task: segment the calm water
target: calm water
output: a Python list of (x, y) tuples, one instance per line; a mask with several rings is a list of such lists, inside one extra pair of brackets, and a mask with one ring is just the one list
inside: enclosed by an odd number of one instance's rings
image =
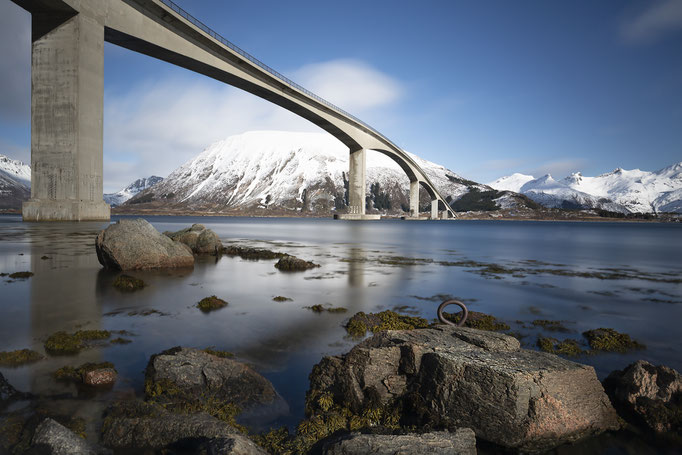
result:
[[(273, 267), (274, 261), (250, 261), (229, 257), (200, 259), (192, 271), (154, 271), (130, 273), (149, 284), (144, 290), (127, 295), (111, 287), (117, 274), (102, 270), (95, 255), (94, 238), (107, 223), (75, 223), (29, 224), (14, 216), (0, 216), (0, 272), (31, 271), (36, 275), (25, 281), (0, 280), (0, 351), (30, 347), (43, 353), (42, 343), (53, 331), (92, 328), (131, 331), (133, 343), (90, 349), (72, 357), (51, 357), (30, 366), (0, 370), (16, 387), (38, 393), (84, 393), (54, 381), (50, 373), (64, 365), (78, 365), (86, 361), (112, 361), (120, 377), (113, 391), (65, 403), (76, 414), (92, 418), (88, 434), (96, 434), (97, 417), (110, 398), (142, 394), (143, 372), (150, 355), (173, 346), (213, 347), (234, 352), (239, 359), (255, 365), (273, 384), (290, 406), (290, 414), (269, 424), (295, 424), (303, 415), (303, 404), (310, 369), (323, 356), (346, 352), (356, 343), (346, 337), (342, 324), (355, 312), (398, 308), (433, 320), (442, 293), (466, 299), (471, 310), (494, 314), (524, 336), (522, 343), (531, 349), (542, 331), (529, 323), (536, 319), (562, 320), (571, 333), (551, 333), (551, 337), (580, 339), (583, 331), (604, 326), (628, 333), (648, 349), (625, 354), (601, 354), (577, 359), (594, 366), (600, 378), (640, 358), (682, 370), (682, 284), (665, 282), (682, 278), (682, 224), (509, 222), (409, 222), (405, 221), (349, 222), (321, 219), (290, 219), (146, 217), (159, 231), (178, 230), (198, 222), (214, 230), (225, 243), (234, 242), (286, 252), (322, 264), (321, 268), (301, 273), (282, 273)], [(479, 268), (440, 264), (471, 260), (524, 270), (512, 274), (484, 275)], [(193, 306), (202, 298), (214, 294), (230, 302), (228, 307), (206, 315)], [(625, 442), (604, 436), (579, 450), (606, 454)], [(314, 313), (305, 307), (317, 304), (348, 308), (347, 314)], [(575, 276), (573, 272), (619, 273), (627, 278), (610, 280)], [(152, 309), (158, 312), (145, 316), (128, 314)], [(271, 301), (278, 294), (294, 300), (285, 302)], [(626, 444), (653, 453), (635, 440)], [(546, 269), (570, 271), (561, 275), (546, 273)]]

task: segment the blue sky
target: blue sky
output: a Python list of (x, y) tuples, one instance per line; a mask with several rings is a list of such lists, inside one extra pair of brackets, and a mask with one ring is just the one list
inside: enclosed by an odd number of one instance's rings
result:
[[(539, 176), (548, 172), (559, 178), (575, 170), (594, 176), (617, 167), (655, 170), (682, 160), (682, 0), (640, 2), (614, 1), (549, 2), (545, 1), (439, 1), (249, 2), (184, 0), (177, 3), (218, 32), (275, 69), (366, 121), (405, 149), (481, 183), (518, 171)], [(271, 104), (205, 77), (111, 45), (105, 47), (105, 190), (113, 192), (138, 177), (150, 174), (165, 175), (204, 149), (209, 143), (248, 130), (269, 129), (319, 131), (316, 127)], [(0, 0), (0, 153), (28, 161), (30, 118), (30, 17), (8, 0)]]

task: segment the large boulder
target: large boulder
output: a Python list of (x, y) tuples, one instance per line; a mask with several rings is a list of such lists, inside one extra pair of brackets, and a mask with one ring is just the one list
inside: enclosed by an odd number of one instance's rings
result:
[(392, 455), (396, 454), (407, 455), (476, 455), (476, 440), (474, 432), (466, 427), (453, 432), (433, 432), (421, 434), (389, 435), (353, 433), (336, 441), (326, 444), (323, 450), (324, 455)]
[(145, 389), (147, 399), (159, 402), (175, 402), (179, 400), (192, 403), (196, 402), (215, 401), (234, 404), (242, 410), (275, 415), (288, 412), (288, 408), (269, 381), (246, 364), (229, 358), (221, 357), (198, 349), (177, 347), (152, 356), (147, 366), (145, 374)]
[(164, 232), (164, 234), (173, 240), (180, 242), (188, 246), (194, 254), (201, 255), (217, 255), (221, 253), (223, 249), (222, 243), (215, 232), (200, 224), (194, 224), (190, 227), (176, 232)]
[(50, 418), (46, 418), (37, 427), (32, 440), (32, 448), (37, 453), (43, 453), (53, 455), (88, 455), (107, 454), (111, 452), (91, 445), (83, 439), (67, 428)]
[(176, 414), (169, 412), (160, 405), (134, 401), (116, 403), (108, 410), (102, 426), (102, 443), (106, 446), (125, 453), (129, 451), (160, 450), (181, 442), (186, 453), (199, 452), (199, 447), (206, 448), (208, 453), (215, 453), (241, 455), (265, 455), (264, 451), (227, 422), (218, 419), (206, 413), (184, 414)]
[(121, 270), (187, 267), (194, 267), (194, 257), (191, 251), (186, 245), (172, 240), (168, 237), (160, 233), (149, 223), (143, 219), (123, 219), (109, 226), (98, 235), (96, 241), (96, 249), (99, 262), (106, 268)]
[(428, 329), (381, 332), (362, 342), (345, 355), (324, 358), (313, 370), (310, 376), (309, 404), (312, 397), (332, 396), (335, 405), (346, 407), (357, 415), (369, 406), (387, 414), (398, 408), (402, 413), (400, 425), (414, 425), (420, 428), (472, 428), (477, 437), (506, 447), (528, 452), (541, 451), (594, 434), (619, 428), (618, 418), (592, 368), (545, 353), (521, 349), (518, 341), (506, 335), (474, 329), (442, 326)]
[(675, 370), (665, 366), (655, 366), (645, 360), (640, 360), (623, 369), (612, 372), (604, 381), (604, 386), (611, 400), (622, 416), (636, 424), (639, 424), (657, 433), (671, 432), (679, 435), (682, 430), (682, 376)]

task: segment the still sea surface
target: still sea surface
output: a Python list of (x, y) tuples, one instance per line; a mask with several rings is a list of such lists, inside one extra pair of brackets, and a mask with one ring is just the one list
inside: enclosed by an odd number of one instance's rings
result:
[[(327, 219), (145, 216), (160, 231), (176, 231), (199, 222), (216, 232), (225, 244), (233, 243), (288, 253), (321, 264), (320, 268), (298, 273), (283, 273), (274, 268), (274, 260), (249, 261), (237, 257), (199, 258), (193, 270), (139, 271), (128, 273), (148, 283), (141, 292), (123, 293), (111, 286), (118, 273), (101, 269), (94, 248), (96, 234), (109, 224), (98, 222), (22, 223), (20, 216), (2, 215), (0, 219), (0, 272), (32, 271), (35, 275), (27, 280), (0, 280), (0, 350), (31, 348), (43, 353), (43, 342), (52, 332), (85, 329), (127, 330), (133, 343), (122, 345), (105, 344), (68, 357), (53, 357), (19, 368), (0, 367), (0, 371), (16, 388), (41, 394), (72, 394), (75, 400), (62, 399), (60, 405), (88, 420), (88, 439), (95, 439), (101, 413), (111, 399), (143, 395), (144, 369), (151, 355), (176, 345), (228, 350), (266, 376), (288, 404), (290, 413), (271, 422), (266, 416), (249, 423), (256, 429), (285, 424), (293, 427), (302, 418), (309, 371), (323, 356), (345, 353), (358, 342), (347, 336), (343, 325), (356, 311), (373, 312), (389, 309), (434, 320), (438, 304), (449, 295), (464, 300), (471, 311), (490, 313), (508, 324), (526, 348), (534, 349), (539, 335), (584, 340), (581, 332), (605, 326), (623, 332), (647, 347), (643, 350), (582, 356), (574, 360), (594, 366), (600, 379), (640, 358), (682, 370), (682, 224), (629, 223), (462, 221), (409, 221), (351, 222)], [(113, 390), (93, 395), (53, 380), (51, 373), (64, 365), (76, 365), (89, 361), (112, 361), (120, 375)], [(604, 436), (560, 452), (571, 453), (654, 453), (673, 452), (627, 436)], [(227, 307), (205, 315), (194, 306), (200, 299), (213, 294), (229, 302)], [(561, 321), (569, 332), (546, 332), (531, 322), (540, 319)], [(346, 307), (347, 313), (314, 313), (309, 306)], [(286, 296), (290, 301), (274, 302), (274, 296)]]

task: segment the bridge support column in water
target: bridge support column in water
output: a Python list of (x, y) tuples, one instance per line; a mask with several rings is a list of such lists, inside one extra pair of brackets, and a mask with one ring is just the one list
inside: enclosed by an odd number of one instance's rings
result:
[(365, 215), (366, 193), (366, 149), (359, 149), (350, 153), (349, 168), (349, 214), (354, 215)]
[(103, 60), (104, 26), (100, 19), (82, 13), (58, 11), (45, 11), (32, 14), (33, 40), (32, 44), (31, 139), (31, 199), (23, 203), (22, 212), (25, 221), (67, 220), (109, 220), (111, 207), (103, 201)]
[(438, 199), (432, 199), (431, 202), (431, 219), (434, 220), (439, 219), (439, 203)]
[(410, 192), (409, 196), (410, 212), (410, 217), (419, 217), (419, 193), (420, 183), (418, 180), (410, 181)]

